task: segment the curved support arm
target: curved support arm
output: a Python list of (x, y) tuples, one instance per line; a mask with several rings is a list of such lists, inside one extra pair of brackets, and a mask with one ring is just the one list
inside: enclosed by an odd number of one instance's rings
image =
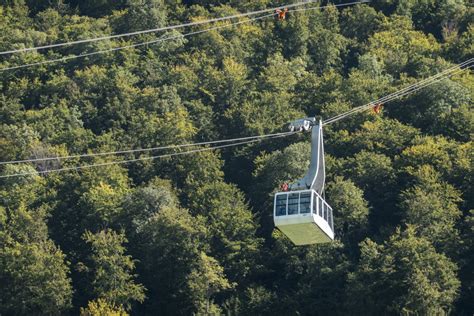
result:
[[(299, 190), (313, 189), (321, 195), (324, 189), (325, 179), (325, 170), (324, 149), (322, 128), (322, 124), (321, 119), (316, 126), (316, 121), (313, 117), (312, 121), (311, 146), (311, 159), (309, 169), (306, 175), (301, 179), (296, 182), (289, 185), (290, 191)], [(290, 125), (290, 129), (293, 124)], [(302, 121), (299, 120), (295, 122)]]

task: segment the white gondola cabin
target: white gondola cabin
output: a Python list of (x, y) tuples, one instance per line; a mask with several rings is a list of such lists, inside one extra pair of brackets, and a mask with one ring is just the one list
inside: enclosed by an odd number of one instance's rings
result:
[(312, 130), (312, 138), (311, 160), (309, 170), (305, 177), (294, 183), (289, 185), (286, 191), (275, 193), (273, 218), (275, 226), (281, 231), (296, 245), (304, 245), (329, 242), (334, 240), (333, 211), (323, 197), (325, 178), (325, 172), (324, 151), (321, 120), (318, 125), (315, 118), (305, 118), (307, 119), (298, 120), (290, 124), (290, 130)]
[(274, 221), (276, 226), (296, 245), (302, 245), (329, 242), (334, 239), (333, 226), (333, 216), (332, 209), (316, 191), (312, 190), (302, 190), (300, 191), (280, 192), (275, 195), (274, 204)]

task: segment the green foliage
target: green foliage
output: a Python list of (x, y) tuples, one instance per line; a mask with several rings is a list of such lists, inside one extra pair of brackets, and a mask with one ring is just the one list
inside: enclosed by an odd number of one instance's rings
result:
[(261, 286), (252, 286), (245, 290), (244, 297), (245, 304), (242, 308), (241, 313), (247, 315), (260, 313), (265, 314), (269, 314), (272, 309), (272, 305), (276, 301), (277, 297), (276, 293), (269, 291), (265, 287)]
[(122, 211), (118, 221), (122, 228), (125, 228), (129, 236), (135, 236), (153, 215), (157, 214), (164, 206), (177, 206), (177, 198), (173, 192), (169, 182), (159, 179), (153, 179), (147, 186), (143, 187), (137, 188), (125, 196), (121, 204)]
[(69, 269), (65, 254), (48, 237), (48, 230), (46, 224), (46, 217), (48, 209), (47, 203), (41, 201), (45, 194), (43, 184), (39, 177), (29, 176), (4, 183), (0, 190), (0, 290), (2, 294), (0, 300), (0, 312), (7, 314), (60, 314), (70, 309), (73, 290), (69, 276)]
[[(396, 100), (384, 103), (382, 113), (362, 112), (325, 126), (326, 200), (334, 208), (336, 237), (335, 243), (297, 248), (272, 225), (273, 196), (282, 183), (295, 181), (307, 172), (310, 150), (307, 134), (265, 140), (249, 145), (156, 159), (151, 157), (200, 148), (192, 147), (0, 165), (0, 176), (25, 175), (0, 179), (0, 314), (162, 315), (217, 314), (241, 315), (298, 314), (472, 314), (472, 211), (474, 207), (473, 182), (473, 73), (465, 70)], [(64, 61), (2, 72), (0, 79), (0, 162), (185, 144), (284, 131), (289, 120), (318, 115), (325, 120), (398, 90), (473, 57), (473, 12), (465, 0), (386, 0), (344, 7), (305, 5), (309, 10), (290, 9), (284, 21), (270, 18), (250, 22), (247, 17), (178, 29), (0, 56), (0, 68), (66, 57)], [(283, 5), (281, 1), (64, 0), (0, 0), (0, 52), (200, 21)], [(159, 42), (75, 59), (68, 57), (155, 40)], [(103, 166), (59, 173), (48, 170), (96, 163)], [(139, 158), (146, 160), (117, 164), (111, 163)]]
[(325, 10), (316, 13), (317, 18), (311, 18), (309, 23), (308, 52), (311, 59), (311, 67), (319, 74), (321, 74), (332, 69), (340, 69), (343, 62), (342, 56), (344, 56), (347, 52), (346, 48), (348, 41), (345, 37), (340, 34), (338, 21), (339, 13), (335, 7), (330, 7)]
[(126, 310), (130, 310), (132, 301), (144, 302), (145, 296), (145, 288), (140, 284), (134, 283), (134, 275), (131, 274), (135, 266), (134, 262), (130, 256), (124, 254), (125, 248), (123, 244), (127, 242), (124, 234), (115, 232), (111, 230), (103, 230), (94, 234), (87, 230), (83, 236), (84, 241), (90, 245), (91, 249), (91, 254), (89, 258), (90, 263), (83, 269), (92, 275), (92, 292), (96, 297), (104, 300), (112, 306), (124, 306)]
[(448, 55), (452, 56), (452, 57), (456, 56), (456, 57), (465, 59), (469, 58), (471, 52), (474, 45), (474, 25), (471, 23), (463, 33), (455, 37), (453, 41), (449, 43), (445, 49)]
[(359, 59), (359, 68), (353, 70), (349, 75), (349, 77), (346, 83), (345, 92), (349, 99), (355, 104), (366, 104), (372, 100), (377, 99), (387, 90), (387, 87), (391, 80), (391, 77), (383, 74), (381, 65), (376, 58), (369, 54), (364, 54)]
[(420, 133), (417, 129), (410, 126), (404, 125), (395, 120), (389, 119), (372, 121), (371, 123), (370, 121), (364, 123), (358, 131), (351, 136), (351, 143), (355, 150), (366, 150), (392, 156), (398, 154), (412, 142), (414, 138), (420, 134)]
[(462, 292), (465, 293), (460, 299), (461, 303), (460, 306), (465, 306), (466, 311), (473, 308), (474, 304), (474, 276), (472, 272), (472, 265), (474, 262), (474, 257), (473, 253), (474, 245), (474, 210), (470, 210), (465, 218), (463, 228), (463, 232), (462, 236), (464, 243), (462, 248), (463, 258), (460, 263), (460, 278), (462, 281)]
[(197, 308), (197, 314), (218, 314), (222, 312), (217, 305), (213, 304), (211, 298), (214, 294), (232, 287), (232, 286), (225, 277), (223, 269), (219, 264), (217, 260), (202, 253), (198, 262), (200, 269), (193, 270), (188, 277), (188, 285), (195, 299), (194, 303)]
[(377, 11), (371, 7), (366, 5), (358, 5), (347, 9), (343, 11), (342, 16), (342, 32), (344, 36), (357, 39), (358, 42), (362, 42), (367, 40), (379, 27), (381, 23), (382, 18), (381, 13)]
[(397, 229), (396, 233), (386, 242), (382, 245), (378, 245), (369, 239), (361, 243), (361, 258), (355, 271), (349, 274), (349, 299), (347, 308), (352, 312), (373, 315), (388, 313), (403, 314), (431, 314), (448, 313), (452, 302), (457, 298), (460, 284), (456, 277), (457, 267), (451, 260), (442, 254), (437, 253), (429, 241), (421, 237), (417, 237), (415, 230), (411, 225), (404, 231)]
[[(205, 254), (206, 248), (205, 242), (206, 230), (201, 218), (194, 218), (185, 210), (174, 207), (165, 206), (157, 213), (152, 216), (142, 228), (139, 236), (141, 241), (140, 248), (140, 253), (137, 257), (141, 263), (141, 268), (147, 278), (142, 280), (148, 290), (147, 294), (149, 300), (145, 308), (163, 313), (186, 313), (202, 311), (204, 307), (216, 311), (216, 306), (211, 306), (214, 295), (231, 286), (223, 274), (223, 269), (215, 259)], [(201, 281), (208, 279), (213, 282), (206, 283)]]
[(397, 3), (395, 13), (405, 15), (411, 18), (416, 26), (434, 33), (439, 34), (442, 28), (444, 29), (448, 27), (456, 29), (467, 9), (466, 6), (467, 3), (463, 0), (449, 1), (436, 1), (432, 0), (426, 1), (407, 0)]
[(192, 212), (201, 215), (205, 218), (211, 245), (211, 253), (225, 265), (227, 273), (232, 281), (244, 280), (256, 265), (261, 239), (256, 237), (256, 225), (253, 216), (244, 200), (243, 194), (236, 187), (220, 182), (215, 182), (203, 186), (194, 191), (191, 200), (190, 207)]
[(422, 32), (413, 30), (412, 21), (407, 18), (399, 16), (395, 16), (391, 19), (385, 19), (379, 32), (375, 33), (369, 40), (369, 44), (367, 48), (384, 66), (388, 73), (397, 75), (408, 70), (412, 73), (417, 71), (420, 65), (425, 59), (433, 57), (439, 50), (440, 46), (432, 35), (426, 35)]
[(452, 150), (456, 148), (455, 143), (449, 141), (443, 137), (423, 137), (415, 139), (413, 145), (405, 148), (400, 155), (398, 163), (402, 166), (406, 166), (409, 171), (417, 166), (425, 164), (430, 164), (439, 172), (446, 177), (454, 173), (454, 167), (457, 162), (454, 158), (457, 156)]
[(223, 162), (216, 152), (202, 152), (179, 160), (176, 167), (175, 167), (181, 176), (178, 182), (183, 185), (183, 189), (189, 198), (191, 199), (195, 192), (200, 189), (203, 185), (222, 180), (224, 175), (223, 170), (222, 172)]
[(128, 192), (129, 180), (122, 168), (117, 165), (113, 165), (100, 170), (86, 169), (80, 174), (76, 173), (65, 174), (61, 177), (56, 176), (52, 181), (58, 196), (53, 205), (49, 222), (49, 228), (54, 239), (58, 241), (62, 248), (68, 251), (75, 250), (72, 256), (74, 264), (84, 259), (86, 250), (83, 244), (82, 236), (86, 230), (97, 231), (116, 223), (122, 215), (121, 201)]
[(336, 177), (334, 181), (329, 183), (327, 189), (327, 195), (335, 212), (334, 216), (335, 218), (336, 235), (343, 239), (353, 242), (353, 239), (356, 239), (364, 234), (367, 228), (369, 209), (366, 201), (363, 196), (363, 191), (356, 186), (352, 181), (346, 180), (340, 177)]
[(64, 1), (74, 7), (78, 6), (84, 14), (87, 14), (93, 16), (100, 16), (108, 13), (112, 10), (117, 8), (125, 4), (127, 2), (124, 0), (69, 0)]
[[(403, 110), (405, 114), (400, 113), (400, 117), (404, 120), (421, 128), (430, 132), (450, 136), (463, 141), (468, 141), (473, 131), (472, 98), (472, 92), (461, 84), (447, 79), (428, 87), (410, 99), (409, 103), (404, 106)], [(400, 112), (401, 109), (397, 109), (393, 112)]]
[(264, 154), (258, 157), (255, 162), (256, 167), (254, 173), (256, 180), (257, 192), (269, 192), (279, 187), (284, 182), (290, 182), (302, 177), (305, 173), (309, 165), (310, 146), (306, 143), (297, 143), (289, 146), (282, 151), (276, 151), (270, 154)]
[(302, 116), (301, 112), (295, 110), (291, 105), (290, 101), (295, 87), (299, 80), (304, 74), (304, 62), (299, 58), (290, 61), (286, 61), (281, 54), (276, 54), (267, 60), (267, 65), (262, 71), (258, 79), (259, 81), (258, 85), (262, 90), (254, 93), (251, 97), (242, 104), (238, 104), (227, 109), (224, 115), (229, 122), (230, 127), (234, 130), (243, 129), (253, 134), (272, 132), (289, 121), (291, 117)]
[(26, 125), (19, 126), (15, 125), (5, 125), (1, 124), (0, 141), (0, 157), (5, 160), (14, 160), (23, 157), (27, 156), (32, 148), (38, 141), (38, 134), (31, 128)]
[(343, 245), (337, 241), (331, 244), (321, 245), (315, 245), (303, 248), (296, 248), (281, 234), (275, 232), (276, 243), (272, 249), (271, 258), (275, 269), (273, 277), (277, 279), (273, 284), (277, 298), (273, 301), (267, 302), (272, 313), (289, 314), (296, 312), (302, 314), (311, 314), (316, 308), (325, 314), (341, 308), (342, 292), (336, 289), (345, 287), (345, 276), (348, 272), (348, 261), (346, 255), (343, 251)]
[(126, 316), (128, 315), (123, 308), (114, 306), (109, 303), (105, 300), (101, 299), (97, 299), (96, 301), (92, 301), (88, 303), (87, 308), (81, 308), (80, 315), (83, 316), (101, 316), (105, 315), (110, 316)]
[(153, 28), (158, 28), (164, 26), (166, 19), (166, 6), (163, 0), (127, 0), (127, 10), (123, 18), (122, 26), (117, 30), (122, 31), (138, 31)]
[(455, 251), (458, 240), (458, 233), (455, 227), (455, 223), (459, 220), (461, 213), (457, 205), (461, 200), (459, 192), (455, 188), (448, 184), (440, 181), (439, 176), (431, 166), (423, 165), (420, 169), (414, 172), (415, 184), (414, 186), (402, 192), (400, 199), (402, 204), (401, 208), (405, 213), (405, 221), (410, 224), (414, 225), (418, 234), (431, 241), (433, 244), (446, 251)]
[(0, 275), (2, 298), (0, 302), (0, 310), (6, 314), (32, 314), (36, 313), (47, 314), (59, 314), (71, 307), (72, 288), (68, 274), (68, 269), (65, 263), (65, 256), (50, 240), (28, 243), (19, 243), (12, 240), (4, 240), (2, 235), (0, 254), (0, 265), (1, 271)]
[(390, 185), (391, 179), (394, 175), (394, 172), (390, 158), (384, 155), (365, 151), (361, 151), (352, 158), (349, 158), (346, 166), (346, 170), (351, 170), (350, 175), (353, 180), (362, 188), (375, 188), (382, 183), (386, 186)]

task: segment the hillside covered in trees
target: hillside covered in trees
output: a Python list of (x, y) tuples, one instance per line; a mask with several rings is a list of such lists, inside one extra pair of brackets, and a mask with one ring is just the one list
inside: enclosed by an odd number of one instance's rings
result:
[[(309, 167), (309, 134), (300, 134), (216, 150), (119, 164), (109, 163), (183, 151), (179, 148), (117, 155), (79, 157), (75, 155), (194, 143), (283, 132), (290, 121), (309, 116), (328, 118), (377, 99), (474, 57), (474, 10), (468, 0), (380, 0), (342, 7), (313, 2), (289, 11), (285, 21), (270, 17), (245, 22), (249, 17), (145, 34), (0, 55), (0, 162), (73, 155), (70, 159), (0, 164), (0, 315), (370, 315), (472, 315), (474, 308), (474, 193), (473, 183), (474, 75), (468, 69), (385, 105), (379, 114), (366, 111), (324, 127), (327, 177), (326, 199), (334, 210), (336, 239), (333, 243), (296, 247), (272, 225), (273, 195), (283, 183), (300, 178)], [(0, 52), (93, 38), (206, 20), (286, 5), (292, 1), (248, 0), (191, 1), (153, 0), (0, 0)], [(159, 39), (166, 40), (114, 51), (109, 50)], [(103, 164), (95, 168), (73, 169), (86, 164)], [(72, 168), (64, 172), (47, 172), (59, 168)], [(63, 61), (43, 62), (64, 57), (74, 57)]]

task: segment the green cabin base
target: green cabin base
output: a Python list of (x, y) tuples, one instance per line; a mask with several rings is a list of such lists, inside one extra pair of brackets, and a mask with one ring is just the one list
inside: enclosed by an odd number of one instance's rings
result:
[(296, 245), (307, 245), (321, 243), (327, 243), (333, 240), (321, 229), (313, 222), (308, 223), (294, 224), (288, 225), (284, 225), (278, 226), (278, 229), (292, 241)]

